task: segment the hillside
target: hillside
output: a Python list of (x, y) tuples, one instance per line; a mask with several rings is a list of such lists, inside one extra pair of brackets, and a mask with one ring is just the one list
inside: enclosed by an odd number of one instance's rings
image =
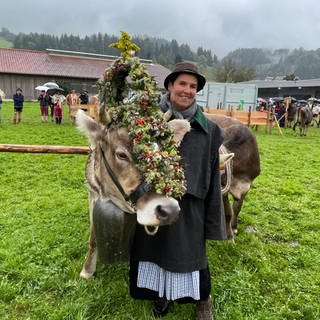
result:
[(13, 43), (8, 41), (2, 37), (0, 37), (0, 48), (9, 48), (13, 47)]
[[(198, 65), (202, 73), (211, 81), (228, 82), (228, 75), (230, 71), (240, 74), (240, 77), (231, 77), (231, 82), (244, 81), (255, 79), (263, 79), (280, 77), (289, 80), (297, 77), (301, 79), (311, 79), (320, 78), (320, 49), (314, 50), (306, 50), (302, 48), (291, 50), (285, 48), (276, 50), (256, 48), (240, 48), (229, 53), (220, 61), (213, 51), (200, 47), (194, 52), (188, 44), (179, 44), (176, 40), (168, 41), (164, 39), (145, 36), (137, 36), (132, 39), (141, 49), (137, 54), (140, 58), (149, 59), (170, 69), (177, 62), (184, 60), (192, 61)], [(109, 44), (118, 41), (116, 37), (101, 33), (95, 34), (81, 38), (77, 36), (65, 34), (59, 37), (46, 34), (31, 33), (27, 34), (21, 33), (15, 35), (5, 28), (2, 28), (0, 32), (0, 47), (4, 48), (13, 47), (19, 49), (42, 50), (49, 48), (54, 49), (94, 53), (98, 54), (113, 55), (119, 54), (114, 48), (109, 48)]]
[(292, 79), (296, 76), (302, 79), (309, 79), (320, 78), (320, 49), (314, 50), (306, 50), (302, 48), (291, 50), (287, 49), (271, 50), (255, 48), (244, 49), (238, 49), (228, 54), (223, 60), (224, 61), (232, 60), (237, 67), (247, 67), (255, 69), (255, 77), (258, 79), (264, 79), (267, 77), (272, 77), (270, 78), (285, 76)]

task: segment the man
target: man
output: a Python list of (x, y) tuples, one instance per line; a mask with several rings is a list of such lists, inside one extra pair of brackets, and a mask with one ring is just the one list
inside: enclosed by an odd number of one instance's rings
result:
[(22, 89), (21, 88), (17, 88), (16, 92), (13, 96), (14, 107), (13, 124), (17, 124), (16, 123), (20, 124), (22, 119), (21, 118), (22, 113), (23, 109), (24, 97), (22, 93)]
[(41, 121), (44, 122), (48, 122), (48, 110), (49, 106), (50, 98), (49, 96), (45, 90), (42, 90), (38, 98), (39, 103), (40, 105)]
[(84, 90), (80, 93), (79, 97), (80, 101), (80, 104), (88, 104), (89, 100), (88, 92), (85, 90)]
[(164, 85), (168, 92), (161, 100), (161, 109), (165, 112), (170, 110), (173, 118), (187, 119), (191, 126), (191, 131), (186, 134), (180, 146), (180, 154), (184, 163), (184, 167), (187, 184), (187, 192), (179, 202), (181, 213), (179, 219), (171, 225), (161, 227), (155, 236), (148, 236), (141, 225), (137, 225), (131, 252), (130, 271), (130, 292), (133, 298), (154, 300), (154, 308), (153, 312), (156, 317), (164, 316), (168, 312), (169, 304), (173, 301), (184, 303), (192, 302), (197, 305), (197, 320), (213, 320), (212, 310), (210, 273), (206, 253), (206, 239), (223, 240), (227, 239), (224, 214), (221, 197), (219, 162), (219, 154), (218, 150), (223, 140), (222, 129), (205, 117), (195, 100), (197, 92), (203, 88), (206, 82), (205, 78), (199, 73), (195, 65), (187, 62), (182, 62), (175, 65), (174, 70), (165, 78)]

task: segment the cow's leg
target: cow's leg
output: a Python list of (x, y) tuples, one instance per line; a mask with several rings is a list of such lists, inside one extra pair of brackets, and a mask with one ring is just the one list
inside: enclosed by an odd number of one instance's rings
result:
[(292, 127), (292, 128), (295, 133), (296, 129), (297, 121), (296, 123), (295, 121)]
[(227, 231), (227, 236), (229, 241), (230, 239), (233, 243), (234, 241), (234, 234), (233, 232), (231, 223), (232, 223), (233, 210), (228, 197), (228, 192), (227, 194), (223, 195), (223, 200), (225, 215)]
[(300, 132), (300, 136), (303, 136), (304, 132), (304, 127), (301, 123), (299, 128)]
[(92, 278), (96, 270), (97, 256), (97, 246), (93, 227), (92, 223), (90, 227), (89, 246), (86, 260), (83, 266), (82, 270), (80, 274), (80, 277), (87, 279)]
[(241, 195), (240, 199), (235, 199), (234, 197), (234, 203), (233, 201), (232, 209), (233, 213), (231, 223), (232, 230), (235, 235), (238, 233), (237, 224), (238, 226), (238, 216), (241, 210), (246, 193), (245, 193)]

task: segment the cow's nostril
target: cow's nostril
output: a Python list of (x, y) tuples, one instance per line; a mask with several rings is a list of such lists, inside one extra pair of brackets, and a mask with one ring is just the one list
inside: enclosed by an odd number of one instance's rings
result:
[(169, 214), (167, 210), (166, 210), (164, 206), (158, 205), (156, 209), (156, 214), (158, 219), (160, 220), (164, 220), (168, 219)]
[(180, 213), (180, 208), (176, 206), (168, 205), (158, 205), (156, 208), (156, 214), (157, 218), (160, 222), (161, 225), (164, 225), (173, 223), (178, 217), (179, 211)]

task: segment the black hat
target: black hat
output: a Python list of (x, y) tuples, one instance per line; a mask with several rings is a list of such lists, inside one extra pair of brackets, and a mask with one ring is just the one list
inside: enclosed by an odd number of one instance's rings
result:
[(168, 89), (168, 85), (170, 81), (174, 81), (178, 75), (184, 73), (191, 74), (197, 77), (198, 83), (197, 88), (197, 92), (198, 92), (203, 89), (204, 85), (205, 85), (206, 81), (205, 77), (198, 72), (198, 70), (197, 66), (191, 63), (187, 62), (181, 62), (176, 64), (172, 72), (168, 75), (164, 81), (164, 86), (167, 90)]

